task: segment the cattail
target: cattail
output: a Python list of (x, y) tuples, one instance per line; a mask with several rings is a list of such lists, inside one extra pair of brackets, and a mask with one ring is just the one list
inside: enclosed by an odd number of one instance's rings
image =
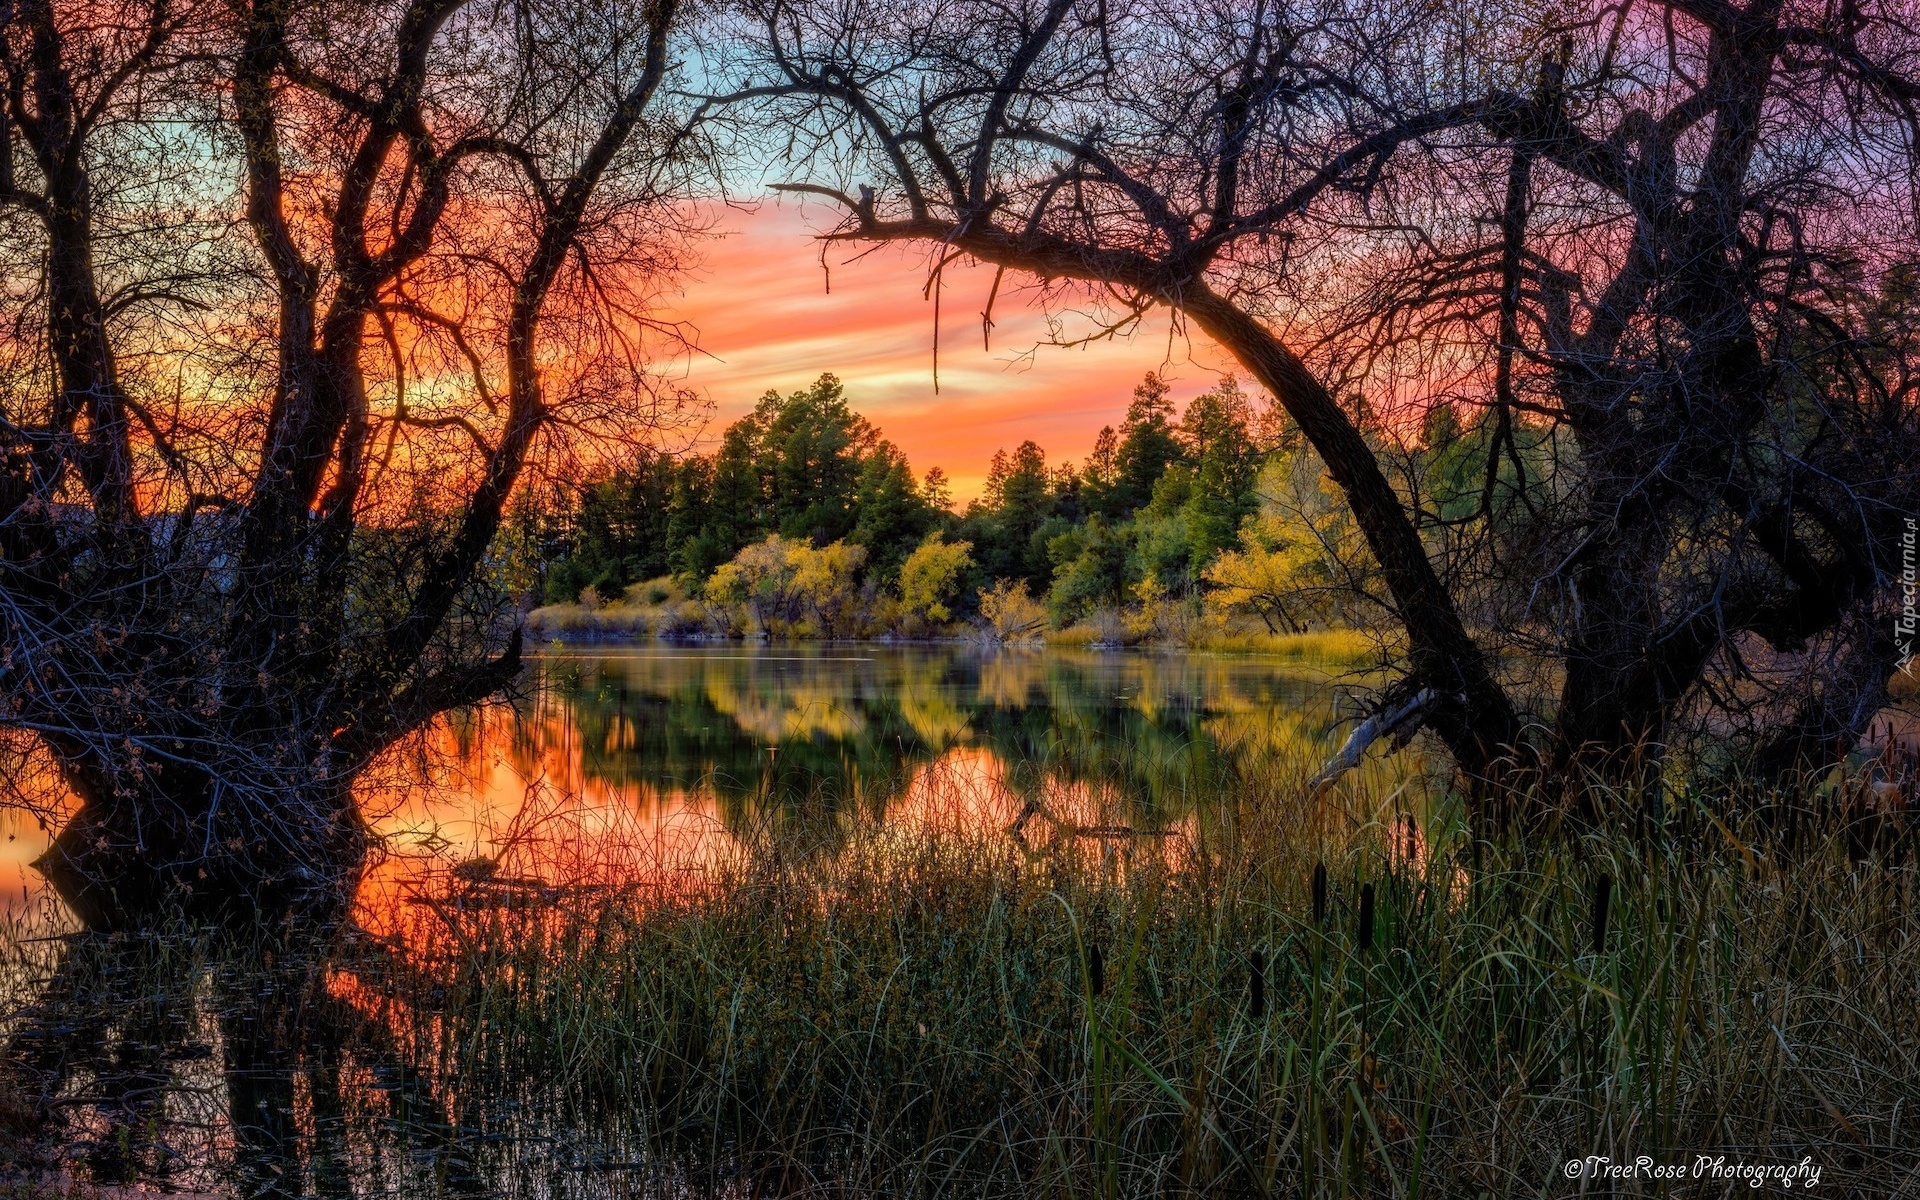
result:
[(1608, 874), (1602, 873), (1597, 880), (1592, 901), (1591, 921), (1593, 954), (1598, 955), (1604, 953), (1605, 947), (1611, 895), (1613, 881)]
[(1323, 924), (1326, 912), (1328, 883), (1326, 869), (1324, 863), (1316, 863), (1313, 874), (1311, 887), (1313, 919), (1316, 925)]
[(1089, 945), (1088, 958), (1088, 982), (1091, 996), (1100, 996), (1104, 990), (1104, 963), (1102, 951), (1098, 943)]
[(1249, 1008), (1251, 1016), (1256, 1021), (1263, 1018), (1266, 1010), (1265, 961), (1261, 951), (1255, 950), (1249, 954)]
[(1360, 896), (1358, 922), (1358, 937), (1359, 947), (1363, 952), (1371, 950), (1374, 938), (1374, 887), (1371, 882), (1362, 886)]

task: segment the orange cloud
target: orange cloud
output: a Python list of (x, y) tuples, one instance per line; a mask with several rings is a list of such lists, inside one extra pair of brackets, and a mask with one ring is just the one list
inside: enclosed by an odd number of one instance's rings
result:
[[(906, 454), (917, 473), (937, 465), (947, 472), (961, 502), (979, 493), (992, 452), (1031, 438), (1046, 449), (1050, 461), (1085, 458), (1101, 426), (1121, 420), (1135, 384), (1151, 369), (1171, 379), (1177, 400), (1202, 392), (1233, 364), (1209, 342), (1174, 332), (1165, 311), (1156, 311), (1132, 337), (1077, 347), (1048, 347), (1048, 321), (1026, 279), (1006, 278), (995, 306), (991, 349), (982, 346), (981, 314), (991, 287), (993, 269), (955, 263), (946, 269), (939, 310), (937, 394), (934, 380), (935, 305), (923, 296), (931, 247), (827, 245), (824, 272), (817, 234), (829, 226), (833, 214), (822, 206), (767, 202), (754, 209), (721, 212), (695, 275), (659, 315), (691, 326), (700, 349), (685, 366), (685, 383), (716, 404), (707, 443), (769, 388), (789, 392), (829, 370), (845, 381), (853, 405)], [(1068, 334), (1093, 327), (1067, 316)]]

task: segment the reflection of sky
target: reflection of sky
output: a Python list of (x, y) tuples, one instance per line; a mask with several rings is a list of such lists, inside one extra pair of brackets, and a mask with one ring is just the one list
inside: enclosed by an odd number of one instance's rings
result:
[[(686, 382), (717, 405), (711, 435), (746, 412), (768, 388), (791, 392), (829, 370), (845, 380), (852, 404), (904, 452), (917, 473), (938, 465), (952, 478), (957, 501), (977, 495), (993, 452), (1032, 438), (1048, 452), (1050, 461), (1085, 459), (1101, 426), (1119, 422), (1142, 375), (1154, 369), (1172, 377), (1180, 401), (1207, 389), (1231, 363), (1209, 342), (1172, 334), (1164, 309), (1152, 315), (1133, 337), (1074, 348), (1033, 347), (1050, 337), (1045, 316), (1023, 279), (1005, 278), (994, 307), (991, 349), (983, 345), (981, 313), (992, 285), (993, 270), (954, 262), (944, 271), (939, 328), (939, 393), (933, 389), (934, 305), (922, 297), (929, 261), (926, 246), (828, 246), (824, 273), (816, 234), (831, 228), (836, 218), (830, 204), (785, 202), (716, 213), (718, 238), (695, 247), (701, 263), (679, 297), (666, 298), (661, 316), (693, 325), (699, 350), (686, 366)], [(1071, 338), (1091, 331), (1090, 323), (1067, 316), (1064, 332)]]
[(13, 810), (0, 810), (0, 918), (14, 918), (34, 907), (34, 894), (40, 890), (43, 880), (29, 864), (51, 845), (52, 833), (41, 828), (33, 815)]

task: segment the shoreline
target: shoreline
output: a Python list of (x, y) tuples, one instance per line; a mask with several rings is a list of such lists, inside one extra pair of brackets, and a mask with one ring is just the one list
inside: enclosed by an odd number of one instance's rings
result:
[(1180, 641), (1153, 637), (1119, 640), (1101, 638), (1083, 625), (1044, 632), (1029, 637), (1002, 639), (980, 629), (950, 626), (948, 632), (918, 636), (884, 633), (862, 637), (776, 636), (765, 630), (727, 633), (686, 629), (666, 614), (637, 609), (582, 610), (576, 605), (536, 607), (524, 616), (529, 640), (566, 646), (657, 643), (673, 645), (866, 645), (904, 647), (971, 646), (983, 648), (1064, 649), (1116, 652), (1229, 654), (1290, 659), (1330, 659), (1355, 668), (1377, 665), (1378, 645), (1374, 635), (1360, 630), (1342, 628), (1282, 634), (1251, 631), (1224, 630)]

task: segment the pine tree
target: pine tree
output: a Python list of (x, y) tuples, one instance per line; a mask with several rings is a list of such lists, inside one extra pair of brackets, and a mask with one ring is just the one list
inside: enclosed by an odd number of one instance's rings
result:
[(1150, 502), (1155, 484), (1170, 465), (1185, 458), (1185, 451), (1172, 426), (1173, 407), (1166, 381), (1150, 372), (1135, 389), (1115, 453), (1114, 483), (1106, 498), (1105, 514), (1113, 517), (1126, 516)]
[(755, 414), (765, 427), (760, 440), (759, 465), (770, 507), (770, 526), (787, 537), (807, 538), (819, 546), (848, 536), (857, 520), (853, 502), (865, 459), (873, 453), (880, 438), (871, 425), (848, 408), (842, 383), (830, 373), (821, 375), (811, 387), (781, 399), (769, 391)]
[(869, 573), (883, 582), (891, 580), (906, 557), (937, 520), (934, 511), (924, 502), (905, 458), (891, 444), (881, 440), (863, 462), (853, 500), (856, 522), (848, 540), (867, 549)]

